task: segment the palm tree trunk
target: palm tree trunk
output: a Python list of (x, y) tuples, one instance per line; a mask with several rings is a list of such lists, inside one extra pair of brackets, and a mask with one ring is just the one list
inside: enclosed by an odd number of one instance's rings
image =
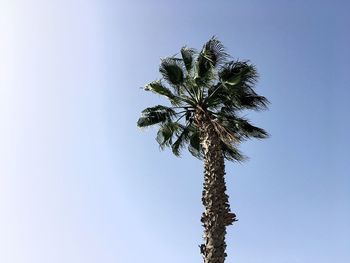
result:
[(203, 110), (197, 110), (195, 120), (200, 130), (201, 135), (200, 137), (202, 146), (204, 153), (204, 180), (202, 196), (202, 200), (205, 210), (202, 215), (201, 222), (203, 223), (204, 231), (204, 244), (201, 245), (201, 252), (203, 255), (204, 263), (224, 263), (227, 254), (225, 253), (226, 247), (225, 237), (226, 235), (226, 226), (231, 225), (235, 220), (235, 214), (230, 212), (230, 208), (227, 194), (225, 193), (226, 189), (225, 178), (225, 169), (224, 158), (220, 139), (211, 120), (205, 114)]

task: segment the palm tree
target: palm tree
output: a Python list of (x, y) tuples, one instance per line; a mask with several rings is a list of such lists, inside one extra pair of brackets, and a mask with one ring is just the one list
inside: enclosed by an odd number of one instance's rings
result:
[(153, 125), (159, 125), (156, 139), (162, 149), (168, 146), (176, 156), (180, 156), (180, 150), (186, 146), (191, 154), (200, 159), (204, 160), (204, 179), (202, 197), (202, 202), (205, 208), (201, 218), (204, 229), (204, 242), (200, 248), (205, 263), (224, 263), (226, 256), (226, 227), (236, 221), (236, 215), (231, 212), (225, 182), (225, 160), (242, 162), (245, 158), (237, 148), (238, 144), (248, 138), (255, 138), (262, 139), (268, 137), (267, 131), (252, 125), (247, 119), (241, 116), (242, 110), (262, 110), (267, 108), (268, 100), (254, 91), (257, 78), (256, 67), (247, 61), (231, 60), (220, 40), (213, 37), (203, 47), (200, 52), (188, 47), (182, 47), (179, 57), (175, 56), (165, 58), (161, 60), (159, 71), (162, 75), (162, 79), (147, 84), (144, 89), (166, 97), (171, 102), (169, 106), (158, 105), (144, 109), (137, 123), (138, 127), (145, 127)]

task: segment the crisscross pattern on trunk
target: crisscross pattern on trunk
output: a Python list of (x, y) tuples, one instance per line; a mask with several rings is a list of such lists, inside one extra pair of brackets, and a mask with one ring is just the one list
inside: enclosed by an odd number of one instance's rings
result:
[(226, 226), (231, 225), (235, 220), (235, 214), (230, 212), (230, 208), (227, 194), (226, 193), (224, 156), (222, 151), (220, 139), (209, 117), (202, 111), (198, 110), (196, 113), (196, 118), (195, 120), (200, 130), (201, 134), (200, 138), (202, 147), (204, 152), (204, 179), (202, 196), (202, 200), (205, 210), (202, 215), (201, 222), (203, 223), (204, 231), (204, 244), (201, 245), (201, 252), (203, 255), (204, 263), (224, 263), (227, 254), (225, 253), (226, 247), (225, 237), (226, 235)]

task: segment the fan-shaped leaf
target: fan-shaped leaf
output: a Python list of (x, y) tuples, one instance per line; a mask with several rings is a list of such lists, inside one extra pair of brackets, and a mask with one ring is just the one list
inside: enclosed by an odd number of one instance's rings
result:
[(176, 115), (176, 112), (170, 108), (161, 105), (157, 105), (157, 106), (144, 109), (142, 112), (142, 114), (137, 123), (138, 127), (145, 127), (160, 123), (166, 122), (167, 121), (171, 121), (172, 117)]
[(180, 156), (180, 151), (185, 145), (189, 140), (189, 136), (190, 132), (189, 125), (188, 125), (182, 129), (181, 133), (179, 133), (177, 138), (175, 142), (173, 143), (171, 147), (172, 147), (172, 151), (176, 156)]
[(199, 159), (201, 159), (203, 158), (203, 154), (202, 149), (200, 143), (200, 135), (199, 131), (195, 131), (191, 133), (188, 148), (189, 152), (195, 157)]
[(237, 96), (236, 98), (237, 106), (238, 104), (241, 109), (249, 109), (258, 111), (259, 110), (263, 110), (267, 109), (269, 102), (265, 97), (257, 95), (247, 95), (245, 96)]
[(180, 59), (170, 57), (168, 58), (162, 59), (159, 70), (163, 77), (171, 84), (176, 86), (182, 84), (184, 80), (183, 65), (183, 61)]
[(160, 95), (162, 95), (168, 98), (173, 105), (180, 105), (181, 101), (181, 98), (173, 94), (170, 89), (169, 89), (162, 84), (161, 81), (155, 81), (146, 85), (145, 88), (146, 91), (151, 91)]
[(181, 49), (181, 55), (186, 68), (187, 72), (190, 72), (193, 66), (193, 62), (194, 58), (195, 50), (190, 48), (184, 47), (182, 48)]
[(227, 160), (234, 161), (242, 162), (246, 160), (248, 158), (242, 154), (237, 148), (229, 144), (223, 143), (222, 142), (222, 147), (224, 156)]
[(203, 47), (197, 58), (196, 66), (197, 70), (196, 81), (199, 85), (204, 85), (210, 83), (215, 77), (214, 68), (215, 68), (223, 64), (226, 60), (228, 56), (226, 52), (224, 47), (220, 41), (213, 37), (213, 38), (208, 41)]
[(252, 138), (250, 137), (261, 139), (268, 138), (269, 136), (269, 134), (263, 129), (250, 124), (248, 120), (242, 118), (238, 118), (235, 120), (235, 124), (237, 128), (237, 131), (242, 137), (247, 138)]
[(254, 65), (250, 64), (246, 61), (233, 61), (228, 63), (223, 66), (219, 73), (219, 77), (221, 81), (222, 82), (227, 85), (233, 86), (238, 84), (242, 82), (246, 83), (255, 84), (256, 81), (258, 77), (256, 69)]
[(225, 62), (228, 57), (228, 55), (225, 51), (225, 47), (223, 45), (219, 40), (214, 37), (213, 37), (204, 45), (201, 54), (207, 61), (209, 61), (212, 67), (216, 67), (220, 65)]
[(162, 149), (164, 149), (165, 146), (170, 146), (172, 143), (172, 139), (174, 135), (180, 128), (180, 127), (179, 123), (173, 122), (167, 122), (169, 123), (162, 124), (159, 130), (158, 130), (156, 139)]

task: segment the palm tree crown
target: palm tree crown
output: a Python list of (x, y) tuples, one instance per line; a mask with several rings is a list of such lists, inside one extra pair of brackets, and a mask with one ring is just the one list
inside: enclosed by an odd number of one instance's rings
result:
[(162, 59), (159, 68), (162, 78), (146, 85), (144, 89), (166, 97), (172, 105), (166, 106), (158, 105), (144, 109), (137, 123), (138, 127), (145, 127), (153, 125), (159, 125), (156, 139), (162, 149), (167, 146), (172, 148), (173, 153), (179, 157), (181, 149), (187, 146), (191, 154), (200, 159), (203, 157), (203, 150), (200, 141), (200, 130), (199, 124), (196, 120), (196, 114), (203, 113), (212, 124), (219, 137), (224, 157), (229, 160), (243, 161), (245, 157), (237, 150), (238, 144), (247, 138), (266, 138), (268, 135), (266, 131), (253, 125), (245, 118), (240, 115), (243, 110), (262, 110), (267, 108), (268, 100), (264, 97), (257, 94), (254, 89), (258, 76), (255, 66), (248, 61), (232, 60), (226, 52), (224, 47), (219, 40), (213, 37), (203, 46), (200, 52), (188, 47), (181, 48), (180, 57), (174, 56)]

